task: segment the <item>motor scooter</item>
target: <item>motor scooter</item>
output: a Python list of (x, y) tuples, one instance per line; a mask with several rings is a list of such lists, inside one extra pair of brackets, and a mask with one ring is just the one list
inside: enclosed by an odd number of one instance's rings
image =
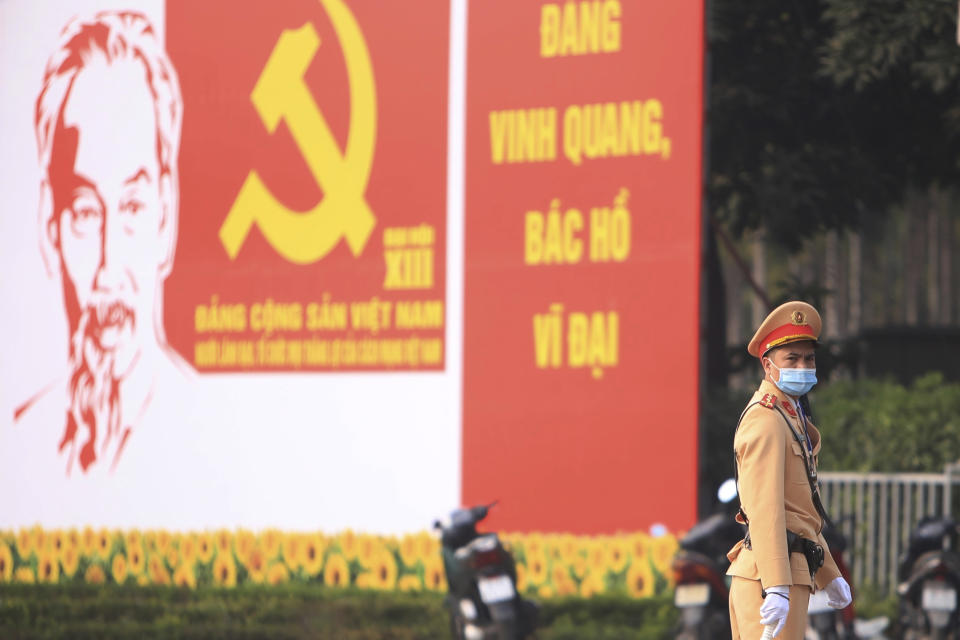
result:
[(672, 568), (675, 580), (674, 600), (680, 614), (675, 636), (678, 640), (725, 640), (731, 637), (728, 600), (730, 583), (726, 573), (729, 563), (725, 554), (745, 535), (746, 528), (733, 519), (737, 509), (733, 499), (737, 496), (736, 483), (732, 478), (723, 483), (718, 491), (718, 505), (714, 513), (694, 525), (680, 541), (680, 548), (673, 561)]
[(476, 525), (486, 517), (493, 504), (454, 510), (446, 520), (434, 522), (434, 528), (441, 531), (441, 549), (448, 586), (448, 593), (445, 603), (449, 611), (451, 632), (455, 640), (523, 640), (536, 629), (539, 616), (539, 606), (532, 601), (521, 598), (516, 589), (516, 568), (514, 559), (495, 533), (477, 533)]
[(911, 535), (907, 549), (901, 556), (898, 568), (899, 583), (898, 588), (900, 620), (905, 640), (960, 640), (960, 618), (957, 605), (957, 594), (960, 589), (960, 550), (958, 546), (958, 535), (960, 531), (956, 522), (949, 518), (937, 518), (929, 517), (921, 520)]

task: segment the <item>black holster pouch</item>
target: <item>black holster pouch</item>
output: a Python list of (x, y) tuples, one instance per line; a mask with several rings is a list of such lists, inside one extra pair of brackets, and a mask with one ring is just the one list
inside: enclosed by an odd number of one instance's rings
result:
[(793, 532), (787, 530), (787, 545), (790, 553), (799, 552), (803, 554), (807, 561), (812, 583), (815, 579), (815, 572), (824, 565), (824, 548), (815, 541), (804, 538)]
[[(807, 561), (812, 583), (815, 579), (815, 574), (818, 569), (824, 565), (824, 548), (815, 541), (804, 538), (792, 531), (786, 530), (787, 545), (788, 553), (798, 552), (803, 554)], [(748, 529), (744, 542), (744, 546), (748, 549), (752, 549), (752, 545)]]

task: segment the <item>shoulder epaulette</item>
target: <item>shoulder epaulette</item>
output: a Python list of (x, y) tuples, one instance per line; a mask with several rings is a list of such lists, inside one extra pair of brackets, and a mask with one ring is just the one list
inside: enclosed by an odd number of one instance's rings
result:
[(792, 417), (797, 417), (797, 414), (790, 404), (790, 403), (785, 400), (781, 400), (781, 405), (786, 412)]
[(763, 398), (757, 403), (766, 408), (771, 409), (775, 409), (777, 399), (775, 395), (769, 394), (764, 394)]

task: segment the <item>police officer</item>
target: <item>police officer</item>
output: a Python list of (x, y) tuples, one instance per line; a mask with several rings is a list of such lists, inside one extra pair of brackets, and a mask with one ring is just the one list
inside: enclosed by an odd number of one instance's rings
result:
[(774, 637), (789, 640), (802, 640), (806, 629), (808, 602), (812, 589), (826, 589), (829, 605), (840, 610), (851, 603), (851, 591), (831, 557), (821, 531), (827, 517), (820, 499), (816, 477), (816, 464), (821, 445), (820, 433), (806, 416), (800, 400), (816, 383), (815, 355), (822, 322), (817, 310), (806, 302), (793, 301), (783, 304), (768, 315), (748, 344), (748, 352), (759, 359), (764, 373), (763, 381), (742, 414), (734, 439), (741, 509), (736, 519), (747, 526), (747, 536), (728, 553), (731, 564), (727, 574), (732, 576), (729, 604), (733, 640), (760, 640), (767, 626)]

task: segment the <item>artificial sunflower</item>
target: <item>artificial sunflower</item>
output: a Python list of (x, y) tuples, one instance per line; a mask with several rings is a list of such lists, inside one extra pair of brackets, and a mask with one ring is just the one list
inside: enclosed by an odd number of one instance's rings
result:
[(526, 558), (527, 576), (528, 583), (535, 586), (541, 585), (545, 583), (548, 575), (548, 564), (546, 556), (541, 547), (540, 552), (527, 552)]
[(539, 587), (538, 592), (539, 597), (546, 599), (552, 598), (555, 594), (554, 589), (550, 585), (544, 584)]
[(268, 529), (261, 534), (260, 539), (262, 548), (267, 560), (273, 560), (280, 554), (282, 538), (282, 534), (277, 529)]
[(31, 567), (21, 567), (16, 570), (14, 578), (16, 582), (27, 584), (32, 584), (36, 582), (35, 573)]
[(357, 549), (357, 558), (362, 566), (368, 569), (372, 568), (374, 559), (383, 551), (383, 546), (381, 542), (377, 537), (370, 535), (363, 535), (358, 536)]
[(322, 536), (318, 534), (306, 535), (302, 542), (300, 563), (308, 576), (315, 576), (319, 574), (322, 568), (325, 551), (325, 542)]
[(184, 587), (192, 589), (196, 589), (196, 578), (192, 566), (191, 566), (185, 564), (178, 567), (174, 573), (173, 582), (177, 587)]
[(571, 567), (575, 576), (582, 579), (587, 572), (588, 564), (586, 559), (582, 554), (578, 553), (572, 557)]
[(440, 544), (438, 539), (429, 533), (425, 532), (421, 532), (418, 536), (419, 548), (418, 552), (422, 561), (425, 562), (429, 559), (436, 557), (440, 552)]
[(124, 541), (127, 547), (134, 546), (142, 546), (142, 535), (138, 529), (129, 529), (123, 536)]
[(340, 534), (337, 538), (341, 553), (346, 560), (351, 560), (357, 557), (357, 536), (352, 530), (348, 529)]
[(651, 539), (649, 535), (643, 532), (637, 532), (630, 535), (628, 541), (633, 563), (642, 560), (646, 560), (649, 554)]
[(63, 574), (68, 578), (72, 578), (76, 573), (79, 563), (79, 552), (78, 547), (68, 544), (62, 552), (60, 561)]
[(160, 554), (166, 554), (171, 545), (173, 537), (167, 530), (160, 529), (156, 535), (156, 549)]
[(324, 582), (327, 586), (336, 587), (346, 587), (350, 585), (350, 571), (346, 559), (340, 553), (332, 553), (327, 559), (324, 571)]
[(602, 576), (598, 574), (588, 573), (580, 583), (580, 595), (585, 598), (589, 598), (595, 595), (603, 594), (606, 590), (606, 583)]
[[(169, 573), (164, 565), (163, 559), (159, 555), (155, 554), (150, 556), (148, 568), (149, 579), (153, 584), (162, 585), (169, 585), (171, 581)], [(190, 571), (192, 572), (192, 566), (189, 566)]]
[(0, 542), (0, 581), (5, 582), (9, 582), (13, 575), (13, 559), (11, 550), (6, 543)]
[(629, 545), (626, 540), (620, 537), (613, 537), (605, 539), (606, 561), (609, 570), (613, 573), (621, 573), (626, 567), (629, 560)]
[(204, 532), (197, 535), (197, 559), (204, 564), (208, 564), (213, 558), (215, 549), (213, 540), (209, 534)]
[(256, 536), (248, 530), (242, 529), (237, 531), (234, 540), (234, 548), (236, 557), (240, 563), (246, 565), (250, 554), (257, 543)]
[(57, 529), (49, 533), (48, 538), (48, 549), (53, 553), (56, 560), (59, 560), (60, 554), (67, 543), (66, 534), (62, 529)]
[(80, 535), (80, 546), (84, 555), (94, 555), (97, 551), (97, 534), (92, 527), (86, 526)]
[(290, 570), (294, 571), (300, 566), (301, 558), (300, 550), (302, 543), (301, 535), (296, 533), (289, 533), (284, 538), (282, 544), (282, 552), (284, 561)]
[(109, 557), (109, 553), (112, 546), (112, 539), (110, 533), (107, 529), (103, 528), (97, 532), (96, 545), (95, 553), (101, 558), (105, 560)]
[(410, 535), (405, 535), (399, 542), (398, 546), (402, 563), (407, 568), (413, 569), (420, 559), (418, 553), (418, 542), (417, 537)]
[(676, 538), (672, 535), (668, 533), (651, 539), (650, 556), (656, 570), (662, 575), (667, 576), (672, 575), (671, 564), (679, 546)]
[(130, 573), (134, 575), (142, 575), (146, 564), (144, 551), (138, 538), (137, 542), (129, 543), (127, 547), (127, 555)]
[(157, 551), (157, 531), (151, 529), (143, 533), (142, 540), (142, 546), (147, 553), (152, 553)]
[(248, 572), (249, 579), (254, 583), (259, 584), (263, 583), (266, 577), (266, 570), (268, 560), (265, 553), (259, 544), (255, 544), (251, 550), (247, 553), (246, 560), (244, 564)]
[[(180, 554), (176, 546), (170, 545), (167, 549), (166, 553), (162, 555), (170, 569), (177, 567), (180, 563)], [(184, 564), (189, 564), (191, 567), (193, 563), (184, 562)], [(161, 555), (158, 551), (158, 556)]]
[(652, 571), (648, 562), (644, 561), (632, 563), (626, 577), (628, 593), (635, 598), (642, 598), (651, 596), (654, 592), (654, 576)]
[(218, 553), (227, 554), (231, 554), (233, 547), (233, 537), (229, 530), (221, 529), (215, 533), (214, 538)]
[(527, 535), (523, 542), (524, 552), (531, 554), (537, 554), (539, 553), (546, 554), (547, 550), (544, 535), (538, 532), (534, 532)]
[(20, 529), (16, 538), (16, 546), (18, 554), (21, 559), (27, 559), (30, 555), (34, 553), (34, 549), (29, 529)]
[(599, 540), (595, 540), (590, 544), (587, 556), (588, 566), (591, 571), (602, 573), (606, 573), (607, 569), (607, 555), (604, 543)]
[(198, 553), (198, 542), (195, 534), (185, 534), (180, 539), (178, 547), (180, 556), (183, 563), (192, 565), (196, 562)]
[(398, 571), (396, 560), (392, 552), (384, 548), (380, 550), (371, 561), (372, 583), (373, 588), (380, 590), (391, 590), (396, 587), (396, 583)]
[(236, 566), (233, 559), (232, 554), (225, 553), (217, 556), (213, 568), (213, 576), (215, 584), (219, 586), (232, 587), (236, 586)]
[(85, 582), (92, 584), (104, 584), (106, 580), (106, 576), (102, 567), (98, 564), (91, 564), (87, 569), (84, 575)]
[(270, 585), (276, 585), (286, 583), (289, 579), (289, 573), (285, 565), (281, 562), (275, 562), (270, 567), (267, 573), (267, 580)]
[(447, 585), (442, 559), (434, 557), (424, 561), (424, 584), (427, 589), (435, 591), (446, 591)]
[(47, 582), (54, 584), (60, 581), (60, 562), (52, 548), (41, 553), (37, 561), (37, 582)]
[(46, 533), (39, 525), (35, 525), (30, 530), (31, 547), (38, 554), (45, 550), (48, 542), (48, 537)]
[(122, 553), (118, 553), (113, 557), (112, 566), (112, 577), (117, 584), (122, 584), (126, 581), (128, 570), (127, 562), (125, 557)]

